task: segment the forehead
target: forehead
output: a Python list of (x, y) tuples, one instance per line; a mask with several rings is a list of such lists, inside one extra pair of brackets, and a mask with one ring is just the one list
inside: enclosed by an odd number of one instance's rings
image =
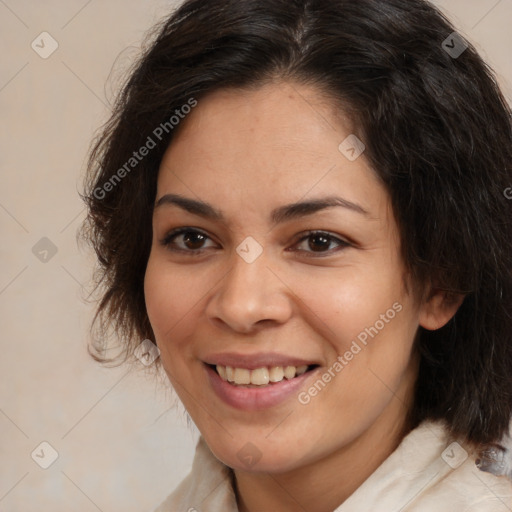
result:
[(347, 116), (315, 88), (281, 82), (266, 85), (254, 90), (220, 90), (203, 98), (181, 123), (174, 139), (165, 154), (161, 164), (158, 182), (158, 195), (171, 192), (197, 196), (214, 204), (227, 204), (235, 201), (264, 206), (294, 201), (305, 196), (312, 197), (341, 192), (348, 200), (356, 199), (366, 209), (371, 209), (371, 203), (378, 208), (386, 198), (385, 190), (363, 155), (351, 162), (339, 148), (340, 144), (352, 134), (353, 126)]

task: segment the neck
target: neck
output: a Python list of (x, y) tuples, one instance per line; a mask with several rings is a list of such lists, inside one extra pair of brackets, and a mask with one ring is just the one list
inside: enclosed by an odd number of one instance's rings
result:
[(318, 512), (331, 512), (341, 505), (382, 463), (397, 447), (403, 438), (410, 430), (407, 420), (407, 411), (412, 403), (413, 391), (410, 381), (406, 378), (383, 412), (371, 426), (352, 442), (322, 459), (285, 473), (253, 473), (235, 470), (235, 491), (237, 495), (239, 512), (259, 512), (263, 510), (278, 510), (282, 512), (295, 512), (299, 510), (314, 510)]

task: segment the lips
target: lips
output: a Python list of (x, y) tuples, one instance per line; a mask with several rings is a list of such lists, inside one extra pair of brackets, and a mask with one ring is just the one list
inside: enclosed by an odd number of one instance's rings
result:
[[(294, 397), (300, 390), (307, 380), (319, 371), (319, 364), (315, 361), (292, 357), (274, 353), (263, 353), (248, 355), (243, 355), (232, 353), (210, 355), (204, 359), (204, 366), (209, 382), (216, 395), (225, 403), (235, 408), (248, 411), (271, 407)], [(255, 384), (252, 377), (257, 374), (264, 373), (269, 368), (268, 378)], [(270, 380), (270, 374), (276, 368), (280, 370), (275, 375), (275, 381)], [(227, 368), (230, 368), (230, 379), (225, 372)], [(287, 370), (289, 377), (279, 375)], [(236, 373), (243, 374), (241, 379)], [(246, 376), (250, 376), (250, 384), (248, 380)], [(297, 372), (297, 368), (302, 369)]]

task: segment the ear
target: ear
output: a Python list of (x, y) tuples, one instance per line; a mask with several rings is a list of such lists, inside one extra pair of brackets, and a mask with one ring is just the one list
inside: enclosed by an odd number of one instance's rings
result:
[(465, 296), (461, 294), (455, 294), (440, 290), (432, 290), (422, 304), (420, 309), (419, 324), (424, 328), (428, 330), (435, 330), (439, 329), (448, 323), (450, 319), (454, 316), (463, 301)]

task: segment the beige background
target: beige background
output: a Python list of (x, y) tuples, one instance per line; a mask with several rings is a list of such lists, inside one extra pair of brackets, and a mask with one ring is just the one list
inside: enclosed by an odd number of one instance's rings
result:
[[(93, 362), (84, 351), (92, 307), (81, 300), (89, 286), (93, 258), (76, 245), (76, 231), (85, 214), (78, 195), (86, 154), (93, 133), (106, 118), (116, 81), (106, 83), (115, 60), (121, 70), (135, 54), (146, 30), (176, 4), (170, 1), (72, 0), (50, 0), (43, 2), (23, 0), (0, 0), (0, 168), (2, 183), (0, 190), (1, 265), (0, 270), (1, 351), (0, 366), (0, 512), (51, 511), (151, 511), (177, 484), (190, 469), (197, 431), (187, 426), (182, 407), (171, 410), (173, 399), (164, 379), (157, 383), (142, 372), (128, 372), (127, 368), (105, 369)], [(438, 0), (440, 5), (495, 69), (507, 96), (511, 99), (512, 0)], [(31, 43), (42, 32), (47, 30), (60, 46), (48, 59), (42, 59), (31, 47)], [(44, 263), (31, 250), (42, 237), (50, 238), (58, 252)], [(45, 440), (58, 452), (58, 459), (47, 469), (43, 469), (30, 457), (49, 461), (50, 449), (37, 447)]]

